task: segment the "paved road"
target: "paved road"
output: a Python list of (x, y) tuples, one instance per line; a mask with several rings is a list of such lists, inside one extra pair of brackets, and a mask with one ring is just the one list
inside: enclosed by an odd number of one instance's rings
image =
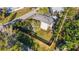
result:
[(32, 12), (27, 13), (24, 15), (18, 18), (16, 18), (13, 20), (5, 24), (1, 25), (0, 26), (0, 31), (1, 31), (5, 28), (7, 28), (5, 27), (15, 23), (16, 22), (20, 20), (21, 21), (23, 21), (35, 14), (36, 14), (36, 11), (40, 9), (39, 8), (35, 8), (37, 9), (30, 11)]

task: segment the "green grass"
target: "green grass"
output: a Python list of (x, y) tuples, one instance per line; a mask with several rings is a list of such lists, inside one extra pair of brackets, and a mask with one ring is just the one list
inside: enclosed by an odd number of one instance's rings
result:
[(21, 16), (31, 11), (32, 9), (28, 7), (29, 8), (25, 7), (24, 8), (17, 11), (16, 10), (17, 15), (16, 13), (16, 18)]
[(45, 31), (41, 29), (40, 28), (37, 32), (36, 31), (37, 35), (48, 41), (51, 39), (52, 35), (53, 34), (49, 31)]
[(49, 9), (46, 7), (40, 7), (40, 9), (36, 12), (39, 14), (45, 14), (49, 13)]

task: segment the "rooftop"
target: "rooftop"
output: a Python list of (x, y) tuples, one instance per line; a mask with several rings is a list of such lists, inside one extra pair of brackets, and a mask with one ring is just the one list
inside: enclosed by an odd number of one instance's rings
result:
[(31, 17), (31, 18), (44, 22), (48, 24), (50, 24), (54, 23), (54, 21), (53, 17), (44, 15), (36, 14)]

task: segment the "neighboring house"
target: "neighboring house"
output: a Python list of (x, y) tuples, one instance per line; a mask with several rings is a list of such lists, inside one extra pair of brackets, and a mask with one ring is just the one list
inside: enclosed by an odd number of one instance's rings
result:
[(58, 11), (56, 12), (60, 12), (64, 11), (64, 8), (62, 7), (52, 7), (50, 8), (54, 11), (52, 12)]
[(49, 12), (52, 16), (54, 13), (55, 11), (56, 13), (56, 11), (60, 13), (60, 12), (64, 11), (64, 8), (62, 7), (48, 7), (49, 11)]

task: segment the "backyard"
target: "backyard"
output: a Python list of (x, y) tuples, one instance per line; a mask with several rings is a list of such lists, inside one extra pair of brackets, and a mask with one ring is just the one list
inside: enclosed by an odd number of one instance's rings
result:
[[(46, 31), (41, 29), (40, 26), (41, 24), (39, 23), (41, 22), (33, 19), (31, 19), (31, 23), (33, 27), (34, 31), (36, 34), (38, 36), (48, 41), (50, 40), (52, 36), (52, 32), (48, 29)], [(29, 19), (29, 21), (30, 21), (30, 20)]]
[(40, 29), (36, 32), (37, 34), (37, 35), (48, 41), (51, 39), (52, 35), (51, 31), (45, 31), (41, 29)]

